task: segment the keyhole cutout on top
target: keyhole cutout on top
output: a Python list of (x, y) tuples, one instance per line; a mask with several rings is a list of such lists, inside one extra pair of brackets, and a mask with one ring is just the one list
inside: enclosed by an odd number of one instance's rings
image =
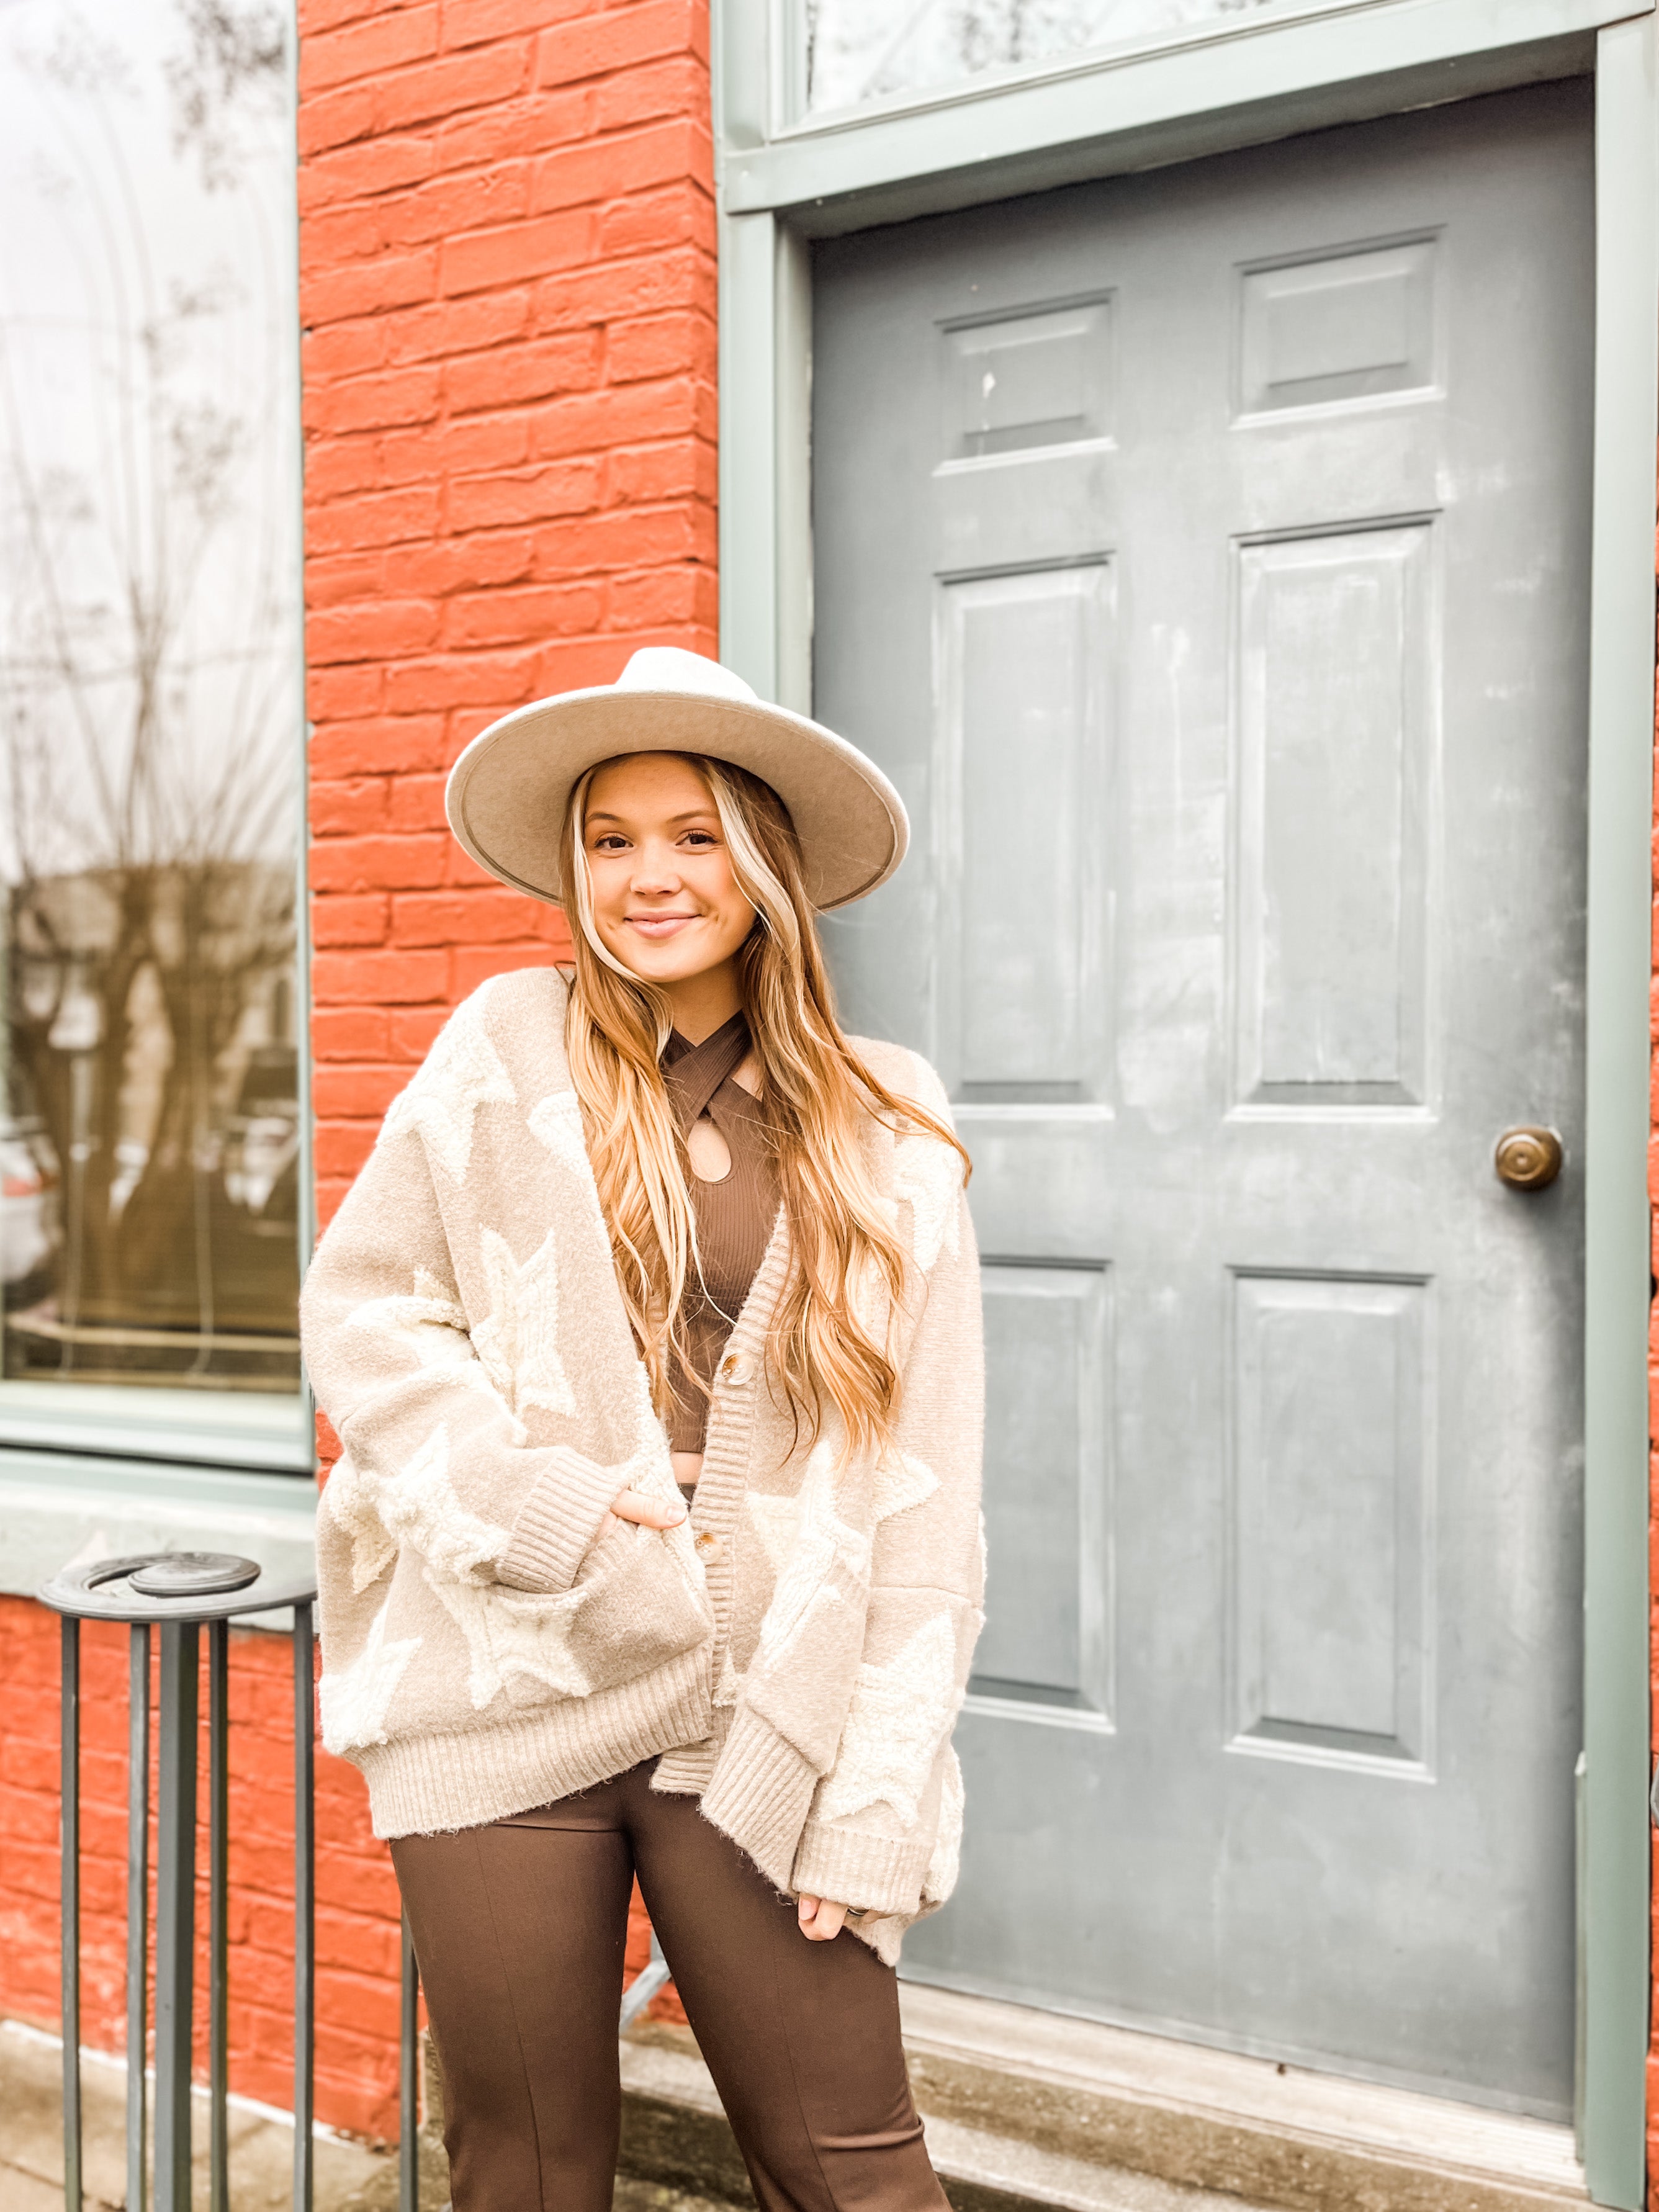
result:
[(692, 1171), (698, 1180), (709, 1183), (721, 1182), (731, 1174), (732, 1157), (726, 1139), (711, 1119), (706, 1114), (692, 1123), (687, 1136), (687, 1150)]

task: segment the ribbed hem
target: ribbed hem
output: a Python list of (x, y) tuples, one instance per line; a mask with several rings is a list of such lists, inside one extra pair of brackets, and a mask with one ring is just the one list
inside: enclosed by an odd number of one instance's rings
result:
[(811, 1764), (766, 1721), (741, 1706), (736, 1714), (710, 1784), (702, 1797), (702, 1814), (740, 1846), (779, 1891), (789, 1891), (797, 1849), (819, 1775)]
[(707, 1737), (711, 1724), (706, 1644), (626, 1685), (505, 1720), (496, 1727), (460, 1734), (426, 1736), (362, 1749), (350, 1754), (368, 1784), (374, 1835), (386, 1838), (470, 1828), (561, 1799), (676, 1747)]
[(716, 1710), (712, 1734), (702, 1742), (678, 1747), (660, 1759), (651, 1784), (653, 1790), (662, 1794), (693, 1795), (701, 1797), (712, 1781), (729, 1726), (730, 1710)]
[(926, 1843), (906, 1843), (830, 1826), (809, 1819), (805, 1823), (794, 1862), (792, 1887), (796, 1891), (880, 1913), (914, 1915), (917, 1911), (930, 1853)]
[(569, 1589), (606, 1513), (622, 1487), (614, 1468), (602, 1466), (568, 1446), (548, 1447), (543, 1455), (547, 1469), (533, 1484), (514, 1524), (511, 1541), (498, 1564), (498, 1579), (509, 1586), (538, 1593), (562, 1592)]

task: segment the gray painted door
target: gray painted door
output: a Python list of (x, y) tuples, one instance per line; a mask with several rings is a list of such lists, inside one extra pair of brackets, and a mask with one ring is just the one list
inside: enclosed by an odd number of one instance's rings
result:
[[(990, 1352), (988, 1623), (960, 1737), (970, 1794), (957, 1900), (908, 1940), (915, 1976), (1543, 2113), (1564, 2113), (1571, 2091), (1573, 1768), (1579, 1742), (1582, 955), (1591, 181), (1589, 96), (1565, 83), (830, 242), (815, 264), (816, 711), (889, 767), (915, 811), (917, 855), (893, 887), (831, 927), (849, 1019), (921, 1046), (941, 1065), (974, 1157)], [(1530, 1196), (1496, 1179), (1494, 1140), (1529, 1121), (1562, 1131), (1567, 1172)]]

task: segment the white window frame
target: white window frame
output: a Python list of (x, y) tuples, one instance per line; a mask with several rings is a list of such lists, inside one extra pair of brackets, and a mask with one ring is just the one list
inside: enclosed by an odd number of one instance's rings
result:
[(1593, 74), (1596, 86), (1597, 245), (1591, 607), (1586, 1169), (1585, 1746), (1580, 1772), (1579, 2138), (1593, 2201), (1638, 2212), (1645, 2202), (1644, 2081), (1649, 2030), (1648, 1146), (1654, 679), (1654, 447), (1659, 426), (1659, 64), (1652, 0), (1367, 0), (1313, 18), (1221, 23), (1157, 50), (1091, 56), (1069, 68), (983, 79), (851, 112), (784, 123), (781, 0), (713, 0), (720, 264), (721, 421), (743, 427), (720, 446), (721, 654), (763, 695), (807, 712), (811, 704), (810, 240), (1571, 74)]
[[(35, 1394), (9, 1402), (0, 1389), (0, 1594), (28, 1595), (71, 1559), (94, 1547), (105, 1557), (152, 1550), (213, 1549), (250, 1553), (274, 1572), (296, 1577), (312, 1569), (316, 1502), (313, 1399), (302, 1376), (296, 1392), (291, 1433), (275, 1434), (273, 1425), (214, 1420), (210, 1409), (185, 1422), (146, 1413), (140, 1391), (115, 1388), (105, 1408), (78, 1393), (58, 1412)], [(294, 732), (296, 872), (295, 1008), (299, 1142), (297, 1243), (301, 1273), (316, 1237), (310, 1050), (310, 962), (307, 855), (307, 799), (305, 747), (309, 727), (297, 719)], [(300, 392), (297, 192), (283, 212), (281, 244), (289, 276), (295, 392)], [(292, 488), (296, 595), (301, 593), (302, 483), (296, 466)], [(297, 142), (296, 71), (290, 70), (288, 136)], [(305, 697), (303, 665), (295, 696)]]

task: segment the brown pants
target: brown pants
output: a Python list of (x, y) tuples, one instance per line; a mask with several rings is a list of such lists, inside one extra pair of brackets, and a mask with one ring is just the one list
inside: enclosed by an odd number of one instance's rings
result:
[(649, 1762), (599, 1786), (509, 1820), (460, 1832), (400, 1838), (392, 1845), (446, 2081), (446, 2133), (456, 2212), (610, 2212), (620, 2122), (617, 2031), (628, 1906), (635, 1875), (764, 2212), (944, 2212), (945, 2202), (927, 2159), (903, 2063), (896, 1975), (849, 1931), (817, 1943), (799, 1934), (795, 1911), (732, 1843), (702, 1819), (695, 1799), (652, 1793)]

